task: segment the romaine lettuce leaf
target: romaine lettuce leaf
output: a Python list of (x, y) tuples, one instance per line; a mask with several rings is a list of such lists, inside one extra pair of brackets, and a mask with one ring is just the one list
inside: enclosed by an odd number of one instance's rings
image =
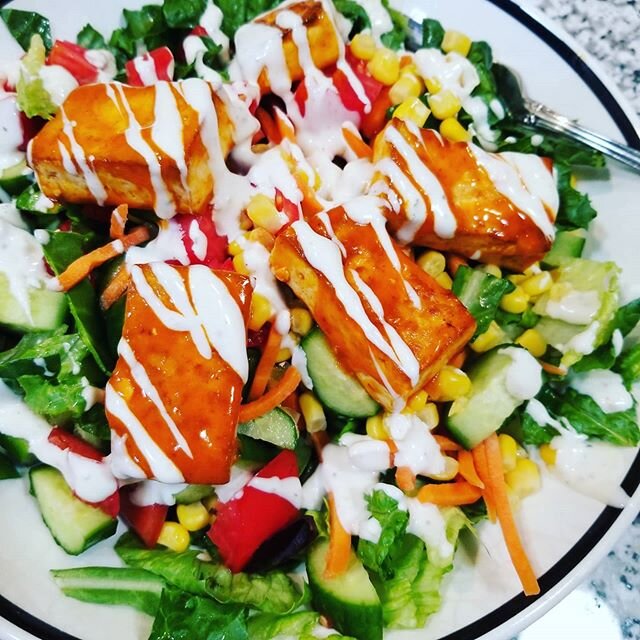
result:
[(37, 33), (48, 51), (52, 46), (52, 40), (49, 20), (36, 12), (26, 11), (16, 9), (6, 8), (0, 10), (0, 16), (5, 23), (8, 29), (11, 34), (25, 51), (29, 48), (32, 36)]
[(248, 606), (264, 612), (284, 614), (294, 610), (308, 598), (307, 592), (300, 589), (288, 575), (280, 571), (275, 571), (259, 574), (233, 573), (219, 562), (199, 560), (199, 551), (194, 550), (181, 553), (177, 553), (159, 548), (151, 549), (144, 547), (136, 537), (129, 533), (122, 536), (114, 549), (127, 565), (149, 571), (164, 578), (167, 583), (191, 594), (210, 597), (223, 604), (238, 604)]
[(50, 424), (65, 425), (69, 422), (82, 416), (87, 408), (87, 403), (84, 393), (87, 384), (83, 383), (82, 379), (75, 377), (68, 381), (55, 383), (49, 382), (40, 375), (28, 375), (19, 377), (17, 381), (24, 393), (24, 401), (33, 411), (46, 419)]
[(623, 379), (625, 385), (629, 390), (632, 385), (640, 380), (640, 344), (637, 344), (627, 351), (622, 353), (615, 365), (615, 370), (620, 373)]
[(249, 640), (246, 622), (246, 614), (244, 609), (236, 606), (222, 605), (209, 598), (190, 594), (171, 587), (166, 587), (162, 593), (158, 611), (148, 640)]
[[(270, 614), (258, 614), (249, 618), (248, 625), (249, 637), (253, 640), (270, 640), (274, 638), (295, 638), (299, 640), (314, 640), (318, 638), (325, 638), (347, 640), (354, 640), (335, 632), (331, 633), (327, 629), (320, 627), (319, 622), (320, 618), (319, 614), (313, 611), (302, 611), (282, 616)], [(317, 632), (321, 629), (321, 633)]]
[(18, 108), (30, 118), (37, 116), (48, 120), (56, 113), (57, 107), (45, 87), (42, 79), (38, 74), (45, 62), (46, 50), (41, 35), (35, 34), (31, 38), (28, 50), (22, 61), (22, 68), (16, 87)]
[(339, 12), (352, 23), (351, 36), (362, 31), (363, 30), (372, 26), (368, 15), (363, 6), (352, 0), (334, 0), (334, 5), (338, 12)]

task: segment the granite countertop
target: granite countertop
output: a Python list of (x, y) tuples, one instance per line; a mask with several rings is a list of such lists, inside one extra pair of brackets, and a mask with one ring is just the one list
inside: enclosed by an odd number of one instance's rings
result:
[[(582, 585), (542, 618), (520, 634), (518, 640), (640, 640), (640, 515), (617, 545)], [(573, 35), (602, 65), (605, 71), (614, 79), (634, 108), (640, 115), (640, 0), (527, 0)]]

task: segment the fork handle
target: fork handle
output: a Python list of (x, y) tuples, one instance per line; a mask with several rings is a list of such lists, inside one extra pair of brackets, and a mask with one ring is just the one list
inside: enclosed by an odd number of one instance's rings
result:
[(636, 172), (640, 172), (640, 151), (601, 135), (555, 112), (544, 105), (531, 101), (526, 101), (525, 105), (528, 113), (524, 116), (526, 124), (554, 132), (564, 134), (597, 150), (631, 168)]

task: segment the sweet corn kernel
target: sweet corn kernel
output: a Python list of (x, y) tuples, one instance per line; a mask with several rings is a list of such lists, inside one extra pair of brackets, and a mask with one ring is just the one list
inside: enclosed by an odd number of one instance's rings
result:
[(260, 227), (274, 234), (282, 227), (284, 222), (283, 217), (277, 209), (273, 201), (264, 194), (257, 194), (252, 197), (247, 206), (247, 215), (256, 227)]
[(419, 78), (414, 73), (403, 71), (398, 80), (393, 85), (390, 90), (389, 94), (392, 104), (399, 104), (408, 98), (420, 96), (423, 90), (423, 85)]
[(504, 332), (496, 322), (492, 321), (487, 329), (474, 340), (470, 345), (472, 350), (477, 353), (483, 353), (492, 349), (505, 341), (506, 337)]
[(245, 275), (250, 275), (250, 272), (246, 265), (244, 260), (243, 253), (241, 253), (234, 256), (232, 260), (234, 270), (238, 273)]
[(498, 438), (503, 465), (505, 473), (516, 469), (518, 445), (514, 438), (507, 434), (499, 434)]
[(422, 127), (426, 121), (430, 113), (429, 109), (418, 97), (409, 97), (398, 106), (393, 113), (394, 117), (398, 118), (404, 121), (410, 121), (414, 123), (419, 127)]
[(437, 251), (427, 251), (418, 258), (417, 263), (422, 269), (434, 278), (444, 272), (446, 265), (446, 259), (444, 255)]
[(505, 478), (508, 485), (518, 496), (519, 498), (523, 498), (540, 490), (541, 484), (540, 472), (537, 464), (530, 459), (520, 459), (517, 463), (514, 469), (506, 473)]
[(239, 225), (240, 229), (244, 231), (248, 231), (253, 228), (254, 224), (244, 210), (240, 215)]
[(507, 277), (508, 280), (514, 284), (517, 285), (521, 284), (523, 282), (527, 279), (527, 276), (523, 274), (512, 274)]
[(447, 365), (441, 371), (438, 376), (437, 386), (438, 392), (438, 400), (443, 401), (453, 401), (460, 397), (467, 395), (471, 389), (471, 382), (467, 374), (458, 368)]
[(384, 423), (382, 414), (378, 414), (367, 418), (366, 425), (366, 432), (369, 437), (378, 440), (386, 440), (389, 438), (389, 434)]
[(557, 452), (550, 444), (542, 444), (539, 449), (540, 456), (545, 463), (549, 466), (553, 466), (556, 464)]
[(483, 270), (487, 273), (493, 276), (498, 278), (502, 278), (502, 271), (499, 266), (491, 264), (487, 264), (483, 266)]
[(452, 289), (453, 282), (450, 276), (447, 272), (443, 272), (434, 279), (444, 288), (450, 290)]
[(543, 356), (547, 349), (547, 343), (543, 336), (535, 329), (528, 329), (519, 336), (515, 341), (517, 343), (529, 351), (531, 355), (537, 358)]
[(180, 553), (186, 551), (190, 545), (190, 538), (188, 530), (181, 524), (176, 522), (168, 521), (163, 524), (157, 543), (168, 548), (173, 551)]
[(429, 428), (431, 430), (435, 429), (438, 425), (440, 420), (438, 408), (436, 404), (432, 402), (428, 402), (425, 407), (416, 413), (416, 414)]
[(447, 118), (442, 121), (439, 126), (439, 131), (442, 136), (453, 142), (467, 142), (471, 140), (471, 134), (459, 123), (457, 119), (452, 117), (453, 118)]
[(291, 359), (292, 355), (291, 351), (289, 348), (285, 347), (279, 350), (276, 356), (276, 362), (279, 363), (287, 361)]
[(228, 252), (231, 256), (235, 257), (237, 255), (241, 254), (243, 250), (241, 246), (238, 242), (234, 240), (234, 241), (229, 244), (228, 248)]
[(349, 46), (352, 54), (358, 58), (366, 61), (371, 60), (376, 52), (377, 46), (375, 40), (370, 34), (358, 33), (353, 38)]
[(300, 409), (305, 420), (307, 431), (313, 433), (326, 430), (327, 426), (327, 420), (322, 406), (313, 393), (309, 392), (305, 392), (299, 396)]
[(205, 507), (209, 512), (213, 511), (217, 508), (218, 504), (218, 497), (215, 495), (213, 495), (203, 499), (202, 502)]
[(531, 265), (525, 269), (523, 273), (528, 277), (539, 274), (543, 271), (542, 270), (539, 262), (536, 262)]
[(425, 475), (431, 479), (441, 481), (448, 481), (453, 479), (458, 474), (459, 468), (459, 464), (457, 460), (449, 456), (444, 456), (445, 469), (441, 472), (436, 474), (427, 474)]
[(500, 307), (505, 311), (516, 314), (520, 314), (527, 310), (529, 301), (529, 297), (520, 286), (516, 286), (516, 288), (510, 293), (503, 296), (500, 302)]
[(457, 96), (449, 90), (443, 90), (428, 97), (428, 104), (434, 116), (440, 120), (444, 120), (455, 116), (461, 108), (461, 103)]
[(412, 413), (418, 413), (425, 408), (428, 399), (428, 395), (426, 391), (420, 390), (412, 396), (409, 400), (407, 404), (407, 409)]
[(205, 527), (209, 522), (210, 514), (204, 505), (200, 502), (196, 502), (191, 504), (181, 504), (177, 506), (177, 515), (179, 523), (188, 531), (197, 531)]
[(265, 323), (269, 321), (273, 314), (271, 304), (267, 298), (258, 293), (254, 293), (251, 300), (250, 312), (250, 316), (248, 324), (248, 328), (254, 331), (258, 331), (263, 327)]
[(430, 94), (435, 94), (441, 91), (442, 87), (440, 81), (436, 78), (423, 78), (427, 89)]
[(398, 56), (392, 50), (385, 48), (378, 48), (375, 52), (373, 56), (368, 63), (367, 67), (372, 76), (381, 83), (388, 86), (394, 84), (398, 78), (400, 71), (400, 61)]
[(251, 230), (247, 235), (247, 239), (252, 242), (256, 242), (263, 245), (267, 250), (271, 251), (273, 248), (275, 242), (275, 238), (270, 232), (260, 226)]
[(453, 30), (446, 30), (443, 40), (441, 44), (441, 49), (446, 53), (455, 52), (465, 57), (467, 56), (470, 50), (472, 43), (471, 39), (465, 34), (461, 32)]
[(311, 329), (313, 325), (313, 319), (310, 313), (307, 309), (299, 308), (295, 308), (291, 310), (291, 328), (293, 332), (300, 336), (305, 336)]
[(550, 290), (554, 283), (550, 272), (546, 271), (541, 272), (532, 276), (525, 280), (520, 285), (527, 295), (531, 297), (535, 297), (543, 294)]

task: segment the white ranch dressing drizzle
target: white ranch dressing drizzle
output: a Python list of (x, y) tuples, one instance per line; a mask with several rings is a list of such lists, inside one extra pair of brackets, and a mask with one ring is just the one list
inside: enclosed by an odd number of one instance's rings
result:
[(189, 261), (182, 237), (182, 229), (174, 220), (162, 220), (159, 224), (158, 235), (144, 247), (137, 246), (129, 248), (125, 255), (125, 263), (130, 271), (132, 266), (157, 262), (165, 262), (173, 260), (177, 260), (181, 265), (188, 265)]
[[(428, 195), (434, 219), (434, 231), (440, 238), (452, 238), (455, 234), (457, 223), (455, 216), (450, 207), (446, 194), (437, 178), (422, 161), (412, 147), (395, 127), (391, 126), (385, 129), (384, 137), (396, 150), (403, 158), (407, 165), (407, 170), (421, 186)], [(417, 127), (407, 123), (410, 132), (418, 140), (421, 145), (423, 144), (421, 135)]]
[(512, 361), (506, 372), (505, 383), (508, 391), (515, 398), (522, 401), (534, 398), (540, 390), (542, 383), (542, 368), (539, 362), (525, 349), (514, 347), (507, 347), (499, 350), (499, 353), (509, 356)]
[(77, 496), (89, 502), (99, 502), (109, 497), (118, 489), (118, 484), (109, 467), (104, 461), (92, 460), (67, 450), (63, 450), (47, 440), (52, 429), (45, 420), (30, 410), (28, 406), (0, 380), (0, 433), (28, 441), (28, 449), (42, 462), (58, 469)]
[(194, 254), (198, 259), (202, 260), (206, 257), (208, 246), (208, 240), (206, 234), (201, 229), (197, 219), (195, 219), (189, 224), (188, 235), (192, 242), (192, 250)]
[(345, 258), (347, 257), (347, 253), (346, 249), (342, 243), (335, 234), (331, 221), (327, 212), (324, 211), (317, 214), (317, 218), (321, 220), (329, 237), (338, 247), (343, 257)]
[(3, 93), (0, 88), (0, 131), (2, 131), (2, 136), (0, 136), (0, 172), (16, 165), (24, 159), (24, 153), (17, 149), (23, 144), (23, 134), (20, 116), (20, 112), (17, 106), (16, 97), (14, 94)]
[(155, 480), (146, 480), (136, 485), (130, 495), (131, 502), (136, 505), (141, 507), (153, 505), (164, 505), (171, 506), (176, 503), (176, 495), (189, 486), (185, 483), (169, 484), (159, 482)]
[(222, 83), (222, 78), (218, 72), (205, 64), (203, 59), (207, 51), (207, 47), (199, 36), (193, 35), (188, 35), (183, 42), (183, 49), (185, 57), (185, 61), (189, 64), (194, 64), (198, 77), (217, 86)]
[(546, 408), (539, 400), (532, 398), (527, 404), (524, 412), (531, 416), (536, 423), (541, 426), (551, 426), (559, 430), (566, 428), (561, 424), (562, 423), (551, 416)]
[(148, 54), (144, 54), (133, 59), (133, 65), (141, 80), (144, 86), (148, 86), (156, 84), (159, 80), (154, 59)]
[(586, 356), (594, 351), (600, 327), (600, 321), (594, 321), (581, 332), (576, 335), (565, 345), (555, 345), (563, 354), (572, 351)]
[(624, 337), (622, 333), (619, 329), (614, 329), (611, 339), (615, 357), (617, 358), (623, 350), (624, 342)]
[(133, 379), (138, 386), (145, 397), (149, 398), (157, 409), (165, 423), (171, 432), (177, 444), (177, 448), (182, 449), (186, 455), (192, 458), (194, 457), (186, 440), (173, 419), (168, 412), (157, 390), (151, 381), (144, 367), (138, 360), (130, 345), (123, 337), (118, 344), (118, 355), (122, 357), (130, 369)]
[(49, 95), (53, 103), (58, 106), (62, 105), (68, 96), (78, 85), (78, 83), (72, 74), (65, 68), (59, 65), (45, 65), (40, 68), (37, 75), (42, 81), (44, 88)]
[(369, 18), (371, 25), (370, 33), (379, 45), (381, 44), (380, 37), (393, 29), (393, 24), (389, 13), (382, 4), (381, 0), (359, 0), (359, 4), (363, 7)]
[(633, 397), (624, 385), (621, 375), (609, 370), (592, 370), (572, 375), (569, 380), (569, 386), (584, 395), (591, 397), (605, 414), (625, 411), (633, 407)]
[[(90, 167), (82, 147), (75, 138), (74, 129), (77, 124), (69, 119), (63, 106), (60, 110), (63, 126), (63, 132), (69, 143), (72, 156), (80, 171), (89, 190), (99, 205), (104, 205), (107, 195), (105, 188), (94, 169)], [(108, 91), (110, 87), (106, 85)]]
[(77, 174), (77, 170), (76, 166), (71, 157), (66, 147), (61, 140), (58, 140), (58, 147), (60, 152), (63, 165), (65, 171), (71, 175), (76, 176)]
[(147, 477), (145, 472), (135, 463), (129, 454), (126, 445), (128, 435), (121, 436), (112, 430), (111, 433), (111, 452), (107, 458), (111, 469), (115, 477), (124, 480), (144, 479)]
[(89, 63), (97, 69), (98, 73), (97, 82), (109, 82), (114, 78), (117, 72), (117, 66), (114, 55), (109, 51), (105, 49), (90, 49), (85, 52), (84, 57)]
[(221, 29), (222, 22), (224, 17), (222, 11), (213, 1), (209, 1), (205, 10), (200, 19), (200, 24), (214, 42), (222, 47), (221, 55), (225, 58), (228, 58), (229, 52), (229, 39)]
[(599, 293), (593, 290), (587, 291), (580, 291), (572, 289), (564, 294), (559, 300), (552, 297), (547, 301), (545, 308), (545, 315), (555, 319), (562, 320), (570, 324), (585, 325), (591, 322), (598, 312), (601, 305)]
[(219, 502), (224, 503), (228, 502), (238, 495), (242, 490), (250, 481), (254, 475), (251, 468), (237, 464), (231, 466), (230, 478), (227, 483), (220, 485), (213, 485)]
[(313, 388), (313, 382), (308, 371), (306, 354), (303, 348), (299, 345), (293, 350), (292, 355), (291, 364), (297, 369), (300, 374), (302, 383), (307, 389), (312, 390)]
[(300, 480), (297, 476), (284, 478), (274, 477), (262, 477), (255, 475), (249, 482), (247, 486), (265, 493), (276, 495), (292, 504), (296, 509), (300, 509), (302, 502), (302, 488)]
[(532, 153), (501, 152), (501, 156), (516, 168), (526, 189), (533, 195), (541, 200), (553, 217), (554, 220), (559, 207), (559, 194), (554, 177), (542, 158)]

